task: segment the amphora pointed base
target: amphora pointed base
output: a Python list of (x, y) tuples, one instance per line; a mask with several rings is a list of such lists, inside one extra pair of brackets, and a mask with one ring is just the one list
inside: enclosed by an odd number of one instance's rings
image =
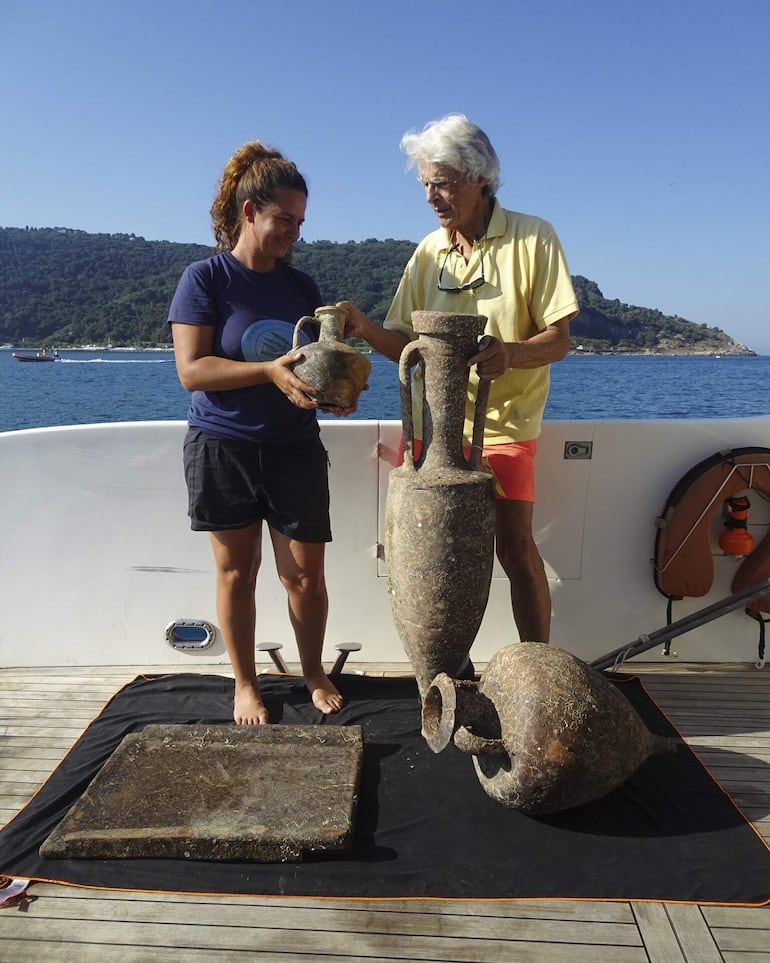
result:
[(540, 643), (525, 642), (505, 647), (493, 656), (478, 683), (454, 680), (444, 673), (436, 678), (424, 698), (422, 712), (423, 735), (434, 752), (442, 751), (452, 739), (457, 747), (472, 756), (480, 784), (492, 799), (529, 814), (547, 814), (569, 809), (600, 798), (617, 788), (653, 753), (676, 750), (678, 740), (651, 734), (627, 698), (602, 674), (564, 650)]

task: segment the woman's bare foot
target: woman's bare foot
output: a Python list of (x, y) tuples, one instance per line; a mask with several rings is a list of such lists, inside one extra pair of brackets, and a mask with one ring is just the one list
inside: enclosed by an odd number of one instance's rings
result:
[(269, 721), (267, 708), (262, 700), (258, 683), (254, 682), (236, 683), (233, 715), (236, 725), (250, 725), (267, 724)]
[(337, 713), (342, 707), (345, 700), (325, 673), (320, 672), (317, 676), (305, 677), (305, 684), (311, 695), (312, 701), (315, 707), (325, 714)]

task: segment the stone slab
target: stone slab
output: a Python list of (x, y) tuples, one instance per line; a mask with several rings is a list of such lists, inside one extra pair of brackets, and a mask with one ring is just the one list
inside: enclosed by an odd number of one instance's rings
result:
[(238, 726), (232, 725), (150, 725), (125, 737), (79, 799), (39, 849), (44, 858), (88, 859), (159, 858), (229, 861), (282, 862), (297, 861), (310, 854), (345, 851), (351, 848), (363, 748), (363, 729), (359, 726)]

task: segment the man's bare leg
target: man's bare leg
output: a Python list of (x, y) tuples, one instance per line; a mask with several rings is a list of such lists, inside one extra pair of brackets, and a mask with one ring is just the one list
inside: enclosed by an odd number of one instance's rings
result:
[(268, 723), (268, 713), (261, 696), (255, 665), (256, 581), (261, 559), (261, 522), (247, 528), (209, 533), (217, 572), (217, 611), (220, 628), (235, 677), (234, 722), (240, 726)]
[(497, 556), (509, 579), (513, 613), (520, 640), (548, 643), (550, 638), (551, 604), (550, 590), (543, 562), (533, 536), (532, 528), (533, 504), (528, 502), (497, 500), (496, 507), (495, 534)]
[(325, 714), (335, 713), (343, 706), (343, 698), (326, 674), (321, 661), (328, 609), (328, 599), (324, 574), (324, 544), (299, 542), (270, 529), (279, 577), (287, 592), (288, 598), (289, 617), (294, 630), (305, 682), (315, 706)]

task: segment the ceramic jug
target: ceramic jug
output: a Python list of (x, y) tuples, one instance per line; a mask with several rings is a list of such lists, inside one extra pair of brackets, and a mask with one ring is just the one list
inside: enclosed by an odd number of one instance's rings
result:
[[(385, 559), (388, 570), (388, 591), (395, 625), (423, 696), (438, 672), (459, 673), (475, 638), (487, 604), (494, 557), (494, 493), (492, 477), (479, 468), (489, 382), (480, 382), (475, 412), (471, 456), (467, 460), (463, 450), (463, 431), (469, 370), (466, 362), (478, 351), (478, 337), (483, 333), (486, 317), (416, 310), (411, 317), (418, 337), (402, 350), (399, 367), (404, 443), (404, 463), (389, 474), (385, 524)], [(414, 425), (412, 413), (411, 368), (419, 362), (424, 381), (422, 451), (417, 459), (414, 455)]]
[[(334, 305), (325, 305), (316, 309), (313, 317), (307, 316), (301, 317), (295, 325), (292, 348), (301, 350), (305, 358), (292, 367), (296, 375), (317, 390), (315, 397), (321, 407), (333, 407), (350, 408), (356, 405), (359, 396), (366, 384), (372, 364), (367, 357), (343, 341), (345, 313)], [(319, 340), (303, 346), (299, 345), (299, 335), (302, 328), (307, 322), (320, 325)]]

